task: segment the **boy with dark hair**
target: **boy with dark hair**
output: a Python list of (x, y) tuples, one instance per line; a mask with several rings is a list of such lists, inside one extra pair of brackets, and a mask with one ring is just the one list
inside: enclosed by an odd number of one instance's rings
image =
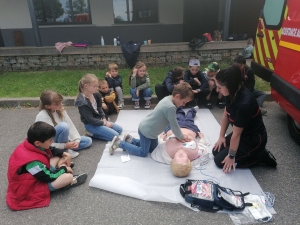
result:
[(118, 100), (118, 108), (121, 109), (124, 107), (124, 99), (122, 87), (122, 78), (118, 73), (118, 65), (114, 63), (110, 63), (108, 66), (108, 72), (106, 72), (106, 76), (105, 79), (107, 82), (109, 86), (109, 89), (116, 92)]
[(199, 70), (200, 68), (200, 61), (197, 59), (191, 59), (189, 62), (189, 70), (185, 71), (184, 77), (184, 81), (190, 84), (193, 90), (195, 100), (197, 105), (200, 107), (201, 103), (203, 102), (205, 98), (209, 93), (208, 87), (208, 83), (204, 76), (204, 74)]
[(193, 94), (191, 86), (187, 82), (182, 82), (175, 86), (171, 96), (167, 96), (159, 102), (152, 112), (148, 115), (141, 121), (139, 125), (138, 132), (140, 139), (134, 139), (130, 134), (125, 134), (123, 140), (121, 140), (116, 136), (113, 138), (109, 151), (112, 156), (117, 148), (121, 148), (132, 154), (142, 157), (145, 157), (155, 149), (158, 144), (158, 135), (164, 130), (167, 125), (170, 125), (175, 136), (179, 141), (183, 142), (190, 141), (190, 139), (187, 135), (183, 134), (178, 124), (176, 117), (176, 108), (184, 105), (188, 102), (193, 99)]
[(61, 188), (68, 189), (84, 183), (87, 178), (87, 174), (73, 175), (73, 172), (71, 162), (71, 156), (62, 150), (50, 146), (53, 141), (56, 132), (54, 127), (44, 122), (39, 121), (33, 124), (29, 129), (27, 135), (27, 139), (17, 147), (11, 155), (9, 160), (7, 176), (8, 178), (8, 186), (6, 200), (8, 206), (13, 210), (24, 210), (28, 209), (48, 206), (50, 202), (50, 192)]
[(165, 97), (169, 95), (171, 95), (175, 85), (180, 84), (178, 83), (183, 82), (184, 68), (180, 67), (175, 67), (173, 70), (169, 71), (167, 75), (162, 84), (158, 84), (155, 86), (155, 90), (158, 100), (159, 101), (163, 99)]
[(246, 64), (246, 60), (244, 56), (238, 56), (234, 59), (234, 63), (236, 63), (240, 68), (242, 72), (244, 86), (249, 90), (256, 99), (260, 108), (262, 116), (263, 114), (264, 116), (267, 112), (267, 110), (263, 108), (262, 107), (264, 101), (266, 97), (266, 95), (264, 92), (260, 91), (254, 89), (255, 83), (255, 78), (253, 70), (248, 66)]

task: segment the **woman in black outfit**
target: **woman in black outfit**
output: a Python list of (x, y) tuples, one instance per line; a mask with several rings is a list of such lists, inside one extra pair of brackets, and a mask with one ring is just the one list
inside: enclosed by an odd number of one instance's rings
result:
[[(232, 168), (239, 167), (249, 167), (258, 163), (263, 163), (269, 166), (276, 167), (277, 165), (275, 157), (268, 151), (265, 148), (267, 141), (267, 134), (258, 103), (249, 90), (243, 86), (241, 70), (237, 65), (233, 65), (226, 69), (220, 70), (216, 75), (216, 82), (217, 90), (225, 96), (225, 102), (226, 106), (223, 114), (219, 138), (213, 148), (214, 160), (217, 166), (223, 169), (224, 173), (229, 173)], [(230, 123), (233, 127), (231, 133), (225, 137), (226, 131)]]

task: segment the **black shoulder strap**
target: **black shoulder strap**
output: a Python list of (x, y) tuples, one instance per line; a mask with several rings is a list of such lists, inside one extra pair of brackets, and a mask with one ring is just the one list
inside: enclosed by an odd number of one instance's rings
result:
[(199, 211), (208, 212), (215, 213), (220, 210), (221, 210), (223, 209), (217, 206), (214, 206), (214, 208), (209, 208), (201, 206), (195, 204), (191, 204), (192, 209), (193, 208), (197, 208)]

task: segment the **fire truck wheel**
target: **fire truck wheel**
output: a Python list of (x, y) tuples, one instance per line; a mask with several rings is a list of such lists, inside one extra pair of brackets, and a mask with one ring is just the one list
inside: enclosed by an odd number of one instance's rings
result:
[(292, 139), (299, 145), (300, 145), (300, 124), (297, 123), (292, 117), (287, 114), (287, 123), (289, 132)]

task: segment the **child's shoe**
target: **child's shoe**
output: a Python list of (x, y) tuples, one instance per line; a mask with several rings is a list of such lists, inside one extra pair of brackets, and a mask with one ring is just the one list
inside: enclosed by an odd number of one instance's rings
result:
[(79, 154), (77, 151), (75, 151), (70, 149), (69, 148), (66, 152), (70, 154), (71, 156), (71, 158), (75, 158), (80, 155)]
[(151, 105), (151, 101), (150, 100), (146, 100), (144, 108), (149, 109)]
[(139, 101), (135, 101), (134, 109), (135, 107), (135, 109), (139, 109), (140, 108), (139, 103)]
[(217, 103), (216, 103), (218, 107), (218, 108), (222, 109), (225, 108), (225, 101), (224, 103), (222, 99), (217, 99)]
[(82, 173), (84, 174), (77, 175), (73, 175), (73, 179), (72, 183), (68, 185), (63, 188), (64, 190), (72, 188), (80, 185), (84, 183), (85, 183), (86, 180), (88, 176), (86, 173)]
[(210, 100), (206, 100), (205, 105), (206, 108), (210, 109), (214, 108), (213, 107), (211, 103)]
[(110, 155), (113, 155), (116, 149), (118, 149), (121, 141), (117, 136), (114, 136), (113, 140), (112, 141), (110, 148), (109, 146), (109, 151)]
[(124, 107), (124, 102), (120, 101), (118, 103), (118, 108), (121, 109)]
[(132, 142), (133, 137), (130, 135), (126, 133), (123, 138), (123, 141), (130, 143)]
[(93, 134), (89, 132), (85, 129), (84, 130), (84, 135), (88, 137), (92, 137), (93, 135)]

